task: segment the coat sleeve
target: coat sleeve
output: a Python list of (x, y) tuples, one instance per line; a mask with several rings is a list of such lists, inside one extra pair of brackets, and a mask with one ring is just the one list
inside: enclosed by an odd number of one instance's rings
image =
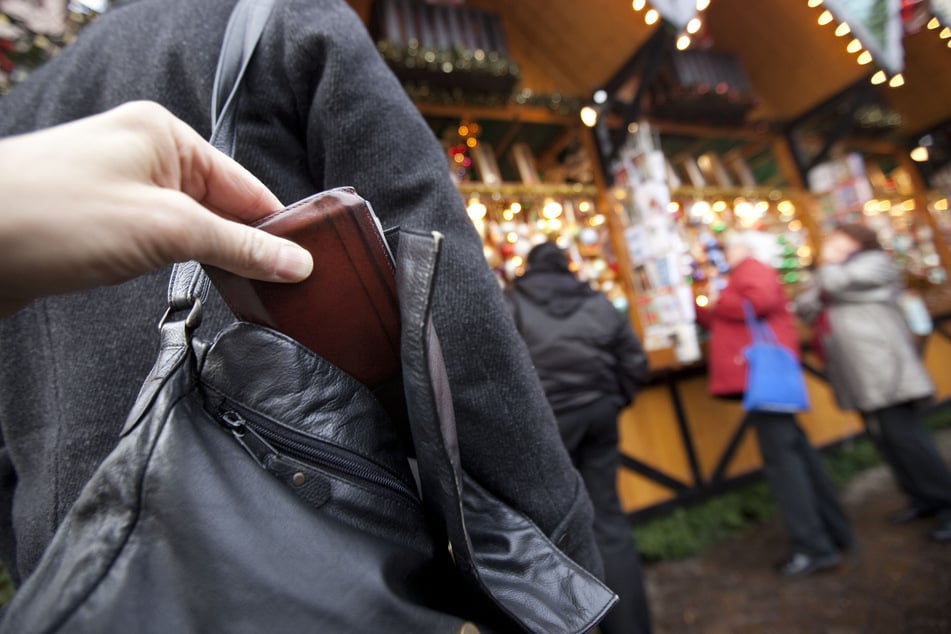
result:
[(819, 285), (813, 282), (806, 285), (793, 300), (793, 308), (796, 316), (807, 324), (811, 324), (817, 320), (823, 308)]
[(900, 273), (890, 257), (883, 252), (866, 252), (858, 255), (841, 264), (828, 264), (821, 267), (817, 275), (822, 292), (831, 299), (842, 301), (867, 301), (876, 299), (868, 296), (882, 289), (888, 289), (898, 283)]
[(306, 111), (307, 157), (316, 182), (326, 188), (350, 184), (372, 203), (384, 226), (444, 234), (444, 240), (433, 300), (433, 320), (441, 340), (450, 381), (464, 469), (490, 491), (531, 518), (566, 553), (595, 574), (602, 574), (601, 560), (594, 542), (591, 503), (564, 447), (549, 405), (494, 275), (485, 261), (480, 238), (468, 217), (462, 199), (449, 177), (446, 158), (435, 136), (378, 53), (359, 19), (342, 0), (295, 0), (284, 11), (288, 48), (295, 56), (289, 64), (294, 86), (302, 86), (299, 99)]
[(614, 353), (617, 361), (618, 375), (618, 380), (625, 403), (631, 403), (639, 387), (647, 383), (649, 379), (649, 366), (648, 359), (640, 342), (627, 319), (619, 315), (620, 319), (616, 331)]

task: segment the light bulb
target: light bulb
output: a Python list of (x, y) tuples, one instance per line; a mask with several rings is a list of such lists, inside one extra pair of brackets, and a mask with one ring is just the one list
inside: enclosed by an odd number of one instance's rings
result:
[(834, 34), (839, 38), (852, 32), (848, 24), (842, 21), (837, 27)]
[(834, 18), (832, 14), (829, 10), (824, 10), (820, 15), (818, 19), (818, 25), (824, 26), (832, 22)]
[(685, 34), (680, 36), (677, 40), (676, 45), (677, 49), (682, 51), (686, 49), (690, 46), (691, 40), (689, 36)]
[(689, 21), (686, 27), (687, 34), (695, 34), (700, 30), (702, 23), (699, 18), (695, 17)]
[(652, 25), (656, 23), (659, 19), (660, 15), (657, 10), (653, 9), (649, 9), (645, 14), (645, 23), (648, 25)]
[(644, 9), (646, 4), (646, 0), (632, 0), (632, 7), (634, 11), (640, 11)]
[(874, 85), (879, 85), (885, 82), (887, 78), (886, 74), (883, 70), (879, 70), (871, 77), (871, 83)]
[(873, 58), (869, 51), (865, 50), (858, 57), (856, 62), (860, 65), (865, 65), (871, 62)]
[(853, 38), (847, 45), (846, 50), (850, 53), (856, 53), (862, 49), (862, 44), (857, 38)]
[(900, 73), (892, 77), (889, 82), (889, 87), (896, 88), (904, 85), (904, 80), (903, 75)]

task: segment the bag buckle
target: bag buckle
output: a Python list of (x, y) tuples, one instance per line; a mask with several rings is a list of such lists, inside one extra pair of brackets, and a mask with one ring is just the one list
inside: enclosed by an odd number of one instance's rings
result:
[[(202, 318), (202, 303), (199, 298), (195, 298), (187, 316), (185, 318), (184, 322), (186, 329), (191, 330), (195, 329), (201, 324)], [(173, 312), (178, 312), (179, 309), (169, 306), (166, 310), (158, 325), (160, 332)]]

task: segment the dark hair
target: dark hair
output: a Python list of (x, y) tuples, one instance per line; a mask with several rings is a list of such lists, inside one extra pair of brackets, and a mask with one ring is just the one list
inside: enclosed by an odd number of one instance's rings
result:
[(835, 227), (833, 231), (841, 233), (847, 236), (859, 244), (859, 251), (865, 251), (882, 250), (882, 247), (874, 230), (862, 224), (856, 223), (843, 223)]
[(567, 258), (562, 250), (554, 242), (546, 242), (538, 245), (531, 249), (527, 257), (528, 270), (535, 271), (549, 271), (568, 272), (569, 270)]

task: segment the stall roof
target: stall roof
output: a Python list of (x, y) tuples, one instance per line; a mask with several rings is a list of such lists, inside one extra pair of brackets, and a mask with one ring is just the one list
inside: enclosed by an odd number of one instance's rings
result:
[[(714, 50), (732, 52), (740, 58), (762, 103), (753, 114), (756, 118), (778, 121), (793, 120), (854, 83), (866, 79), (873, 67), (859, 65), (844, 48), (849, 38), (836, 38), (833, 27), (817, 25), (818, 9), (809, 8), (805, 0), (712, 0), (704, 21)], [(586, 98), (614, 77), (657, 27), (644, 24), (643, 15), (632, 10), (630, 0), (467, 0), (468, 5), (500, 14), (512, 56), (522, 69), (521, 88), (540, 94), (556, 93)], [(951, 50), (935, 31), (924, 30), (904, 39), (906, 63), (905, 86), (895, 89), (882, 88), (890, 105), (903, 116), (902, 135), (917, 133), (951, 119)], [(366, 20), (373, 0), (350, 0), (351, 4)]]

